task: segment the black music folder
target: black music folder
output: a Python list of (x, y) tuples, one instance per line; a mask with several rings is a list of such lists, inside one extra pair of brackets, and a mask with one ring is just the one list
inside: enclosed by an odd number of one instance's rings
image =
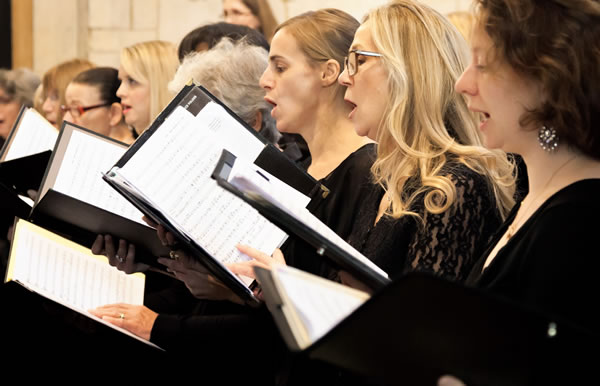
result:
[(23, 218), (27, 218), (31, 211), (32, 206), (28, 194), (28, 190), (37, 191), (42, 181), (51, 154), (51, 150), (39, 153), (14, 159), (0, 163), (0, 208), (4, 214), (8, 214)]
[(159, 240), (154, 229), (146, 225), (141, 219), (143, 215), (136, 208), (107, 186), (102, 179), (102, 172), (111, 165), (127, 150), (127, 145), (115, 140), (69, 122), (64, 122), (49, 162), (35, 202), (28, 218), (39, 225), (59, 233), (80, 244), (90, 247), (98, 234), (112, 234), (117, 242), (120, 237), (136, 244), (136, 257), (140, 261), (164, 270), (156, 261), (156, 256), (168, 256), (169, 250)]
[(105, 181), (147, 216), (173, 233), (186, 250), (200, 259), (211, 273), (239, 295), (247, 303), (253, 305), (259, 304), (252, 290), (253, 280), (235, 275), (226, 267), (226, 263), (249, 260), (234, 247), (240, 243), (249, 245), (269, 254), (288, 238), (285, 233), (266, 220), (251, 207), (219, 187), (211, 176), (223, 148), (227, 148), (251, 162), (263, 164), (300, 192), (306, 203), (310, 202), (310, 197), (321, 189), (321, 185), (302, 170), (201, 86), (185, 86), (153, 123), (132, 145), (104, 176)]
[(298, 205), (298, 200), (290, 199), (289, 194), (277, 190), (265, 175), (264, 171), (248, 169), (248, 163), (238, 158), (230, 152), (224, 149), (222, 155), (213, 173), (213, 177), (221, 187), (239, 197), (257, 210), (267, 219), (289, 234), (303, 239), (315, 248), (319, 255), (326, 257), (339, 267), (351, 273), (354, 277), (373, 289), (377, 290), (391, 282), (386, 273), (348, 244), (333, 231), (307, 210), (304, 205)]
[[(525, 385), (560, 384), (565, 379), (585, 379), (592, 373), (594, 357), (587, 354), (598, 345), (598, 336), (583, 331), (567, 322), (541, 314), (473, 288), (469, 288), (423, 273), (412, 273), (394, 282), (365, 300), (368, 295), (347, 295), (335, 291), (349, 290), (344, 286), (315, 276), (289, 267), (279, 266), (271, 270), (255, 267), (257, 278), (262, 287), (264, 299), (284, 339), (291, 350), (315, 360), (326, 362), (376, 382), (387, 384), (435, 385), (441, 375), (453, 375), (470, 386), (487, 385)], [(332, 314), (347, 303), (347, 309), (333, 322), (322, 315)]]
[(57, 130), (37, 112), (33, 109), (22, 106), (17, 118), (0, 152), (0, 195), (2, 203), (0, 207), (4, 213), (21, 217), (28, 217), (31, 207), (27, 191), (39, 188), (58, 134)]

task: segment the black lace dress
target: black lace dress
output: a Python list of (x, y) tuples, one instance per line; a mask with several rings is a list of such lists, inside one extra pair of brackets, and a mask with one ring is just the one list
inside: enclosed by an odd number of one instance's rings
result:
[(424, 194), (416, 200), (411, 210), (422, 216), (423, 222), (409, 215), (396, 219), (385, 215), (375, 224), (378, 208), (384, 193), (382, 188), (373, 190), (370, 197), (361, 208), (354, 227), (349, 237), (348, 242), (388, 273), (392, 280), (408, 272), (417, 271), (430, 273), (451, 280), (464, 281), (479, 256), (501, 223), (501, 219), (491, 187), (486, 178), (460, 163), (450, 163), (442, 169), (442, 175), (449, 177), (456, 187), (455, 201), (449, 210), (441, 214), (424, 213)]

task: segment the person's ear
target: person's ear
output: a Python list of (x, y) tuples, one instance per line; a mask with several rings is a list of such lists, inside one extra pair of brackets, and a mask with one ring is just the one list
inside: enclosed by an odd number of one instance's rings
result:
[(255, 120), (252, 126), (255, 130), (255, 131), (259, 132), (261, 130), (262, 126), (262, 110), (261, 112), (260, 110), (256, 112)]
[(335, 59), (330, 59), (325, 62), (321, 64), (322, 73), (321, 71), (322, 84), (325, 88), (329, 86), (336, 83), (341, 71), (340, 65)]
[(121, 121), (123, 118), (123, 109), (121, 104), (116, 102), (111, 104), (109, 112), (109, 123), (111, 127), (117, 126)]

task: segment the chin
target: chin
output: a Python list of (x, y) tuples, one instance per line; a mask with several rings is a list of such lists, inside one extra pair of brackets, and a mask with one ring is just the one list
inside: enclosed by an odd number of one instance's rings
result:
[(483, 142), (484, 146), (488, 149), (492, 150), (497, 149), (503, 149), (504, 142), (493, 139), (495, 138), (490, 138), (484, 135)]
[(357, 134), (358, 135), (362, 137), (369, 137), (370, 139), (369, 133), (370, 135), (369, 130), (363, 127), (356, 127), (355, 125), (355, 131)]
[(281, 123), (277, 121), (276, 122), (276, 126), (277, 130), (281, 133), (294, 134), (297, 132), (288, 127), (285, 123)]

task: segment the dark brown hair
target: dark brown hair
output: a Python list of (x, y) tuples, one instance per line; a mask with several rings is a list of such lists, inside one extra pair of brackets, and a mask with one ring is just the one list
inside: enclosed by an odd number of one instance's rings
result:
[(118, 77), (118, 70), (111, 67), (97, 67), (80, 73), (70, 82), (92, 86), (97, 88), (100, 95), (100, 99), (105, 103), (120, 103), (120, 99), (116, 94), (121, 82)]
[(270, 47), (266, 39), (262, 33), (246, 26), (227, 23), (223, 22), (219, 22), (202, 26), (191, 31), (183, 38), (178, 47), (178, 53), (179, 61), (182, 62), (185, 56), (190, 53), (196, 51), (198, 45), (205, 42), (209, 50), (213, 47), (224, 37), (230, 38), (234, 41), (238, 41), (244, 38), (250, 45), (254, 45), (262, 47), (268, 52)]
[(504, 61), (518, 73), (539, 83), (546, 98), (540, 107), (528, 112), (521, 120), (522, 124), (534, 123), (554, 127), (557, 131), (560, 139), (570, 144), (589, 156), (600, 159), (600, 95), (598, 89), (600, 85), (600, 1), (591, 0), (477, 0), (478, 22), (493, 40), (495, 57)]

